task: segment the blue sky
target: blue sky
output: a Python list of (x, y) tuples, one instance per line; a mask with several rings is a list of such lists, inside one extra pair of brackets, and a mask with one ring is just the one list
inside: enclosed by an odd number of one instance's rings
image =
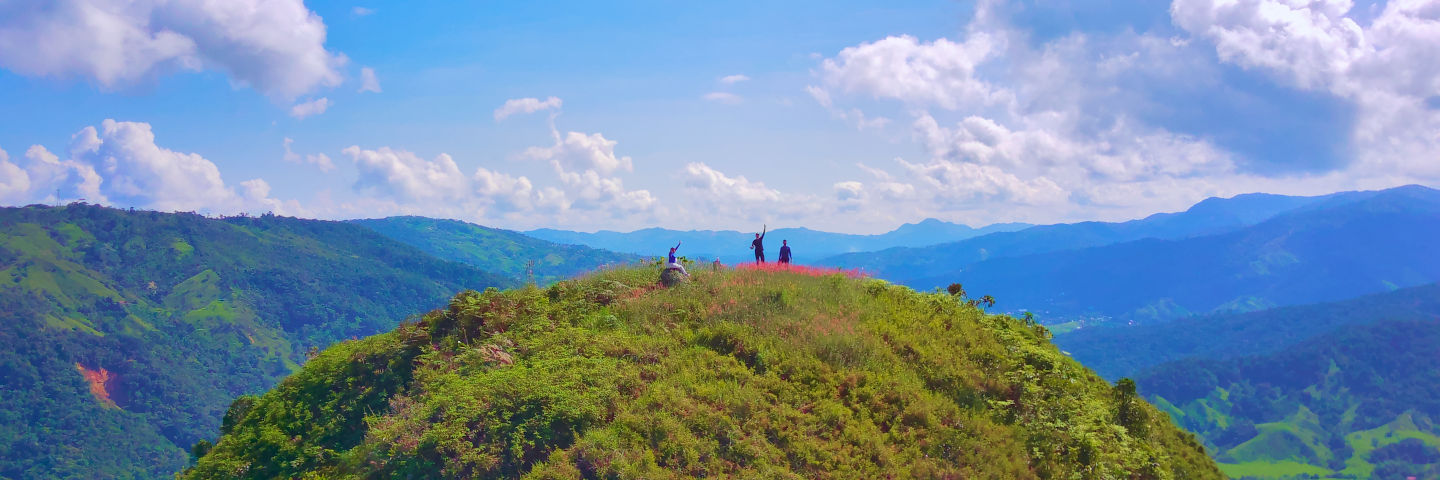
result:
[(301, 2), (294, 0), (237, 0), (232, 2), (64, 0), (0, 3), (0, 203), (13, 205), (83, 199), (120, 206), (222, 213), (274, 211), (303, 217), (350, 218), (419, 213), (517, 229), (741, 228), (758, 223), (873, 233), (928, 217), (973, 224), (1124, 219), (1183, 208), (1206, 197), (1261, 191), (1305, 195), (1438, 181), (1440, 157), (1440, 1), (1247, 0), (954, 2), (736, 2), (701, 6), (662, 2)]

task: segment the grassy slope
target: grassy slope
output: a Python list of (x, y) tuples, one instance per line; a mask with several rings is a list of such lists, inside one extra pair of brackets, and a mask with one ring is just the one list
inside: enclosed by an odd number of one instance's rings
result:
[[(133, 212), (87, 205), (0, 209), (0, 346), (0, 478), (166, 478), (185, 466), (188, 446), (213, 434), (226, 407), (237, 394), (263, 391), (299, 367), (308, 347), (392, 329), (404, 315), (438, 305), (458, 290), (513, 283), (468, 266), (442, 261), (355, 225), (274, 217), (216, 220), (188, 214)], [(96, 401), (76, 365), (113, 373), (109, 386), (117, 408)]]
[(1222, 478), (1192, 436), (1173, 427), (1160, 412), (1113, 387), (1048, 344), (1045, 330), (1007, 317), (989, 316), (944, 294), (925, 294), (879, 281), (773, 272), (695, 269), (693, 281), (669, 290), (653, 290), (656, 268), (612, 270), (540, 289), (462, 293), (445, 308), (385, 334), (333, 346), (266, 395), (236, 401), (220, 441), (185, 478), (464, 478), (493, 476), (539, 478), (685, 478), (701, 476), (756, 478)]
[[(522, 280), (526, 278), (528, 261), (535, 261), (534, 276), (537, 283), (544, 284), (590, 271), (605, 265), (629, 263), (638, 259), (635, 255), (625, 254), (575, 245), (563, 245), (535, 238), (511, 231), (491, 228), (459, 221), (408, 216), (377, 219), (355, 220), (350, 222), (369, 228), (392, 239), (411, 245), (440, 258), (472, 265), (482, 269)], [(650, 256), (663, 255), (665, 250), (652, 251)]]

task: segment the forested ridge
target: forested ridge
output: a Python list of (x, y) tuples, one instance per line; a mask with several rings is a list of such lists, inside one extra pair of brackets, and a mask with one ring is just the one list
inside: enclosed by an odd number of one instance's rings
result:
[[(236, 395), (264, 391), (303, 363), (310, 351), (338, 341), (389, 330), (406, 317), (439, 305), (462, 289), (515, 285), (512, 280), (461, 264), (444, 261), (355, 225), (272, 216), (209, 218), (196, 214), (129, 211), (84, 204), (0, 209), (0, 346), (0, 470), (0, 478), (166, 478), (185, 466), (191, 444), (213, 438), (226, 408)], [(91, 385), (86, 375), (107, 380)]]

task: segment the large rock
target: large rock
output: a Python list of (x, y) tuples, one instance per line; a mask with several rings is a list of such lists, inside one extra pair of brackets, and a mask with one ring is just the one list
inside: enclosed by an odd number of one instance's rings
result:
[(666, 269), (660, 274), (659, 283), (664, 287), (669, 288), (684, 282), (688, 278), (677, 269)]

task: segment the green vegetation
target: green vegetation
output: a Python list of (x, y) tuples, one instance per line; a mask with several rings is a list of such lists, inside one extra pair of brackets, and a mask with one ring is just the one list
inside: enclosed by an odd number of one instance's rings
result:
[[(533, 280), (542, 285), (581, 274), (608, 265), (632, 263), (641, 257), (582, 246), (556, 244), (511, 231), (491, 228), (459, 221), (405, 216), (350, 221), (393, 239), (412, 246), (440, 258), (472, 265), (486, 271), (502, 274), (521, 281), (530, 280), (526, 275), (533, 275)], [(664, 254), (662, 250), (653, 252), (652, 256)]]
[(1366, 324), (1384, 320), (1420, 320), (1440, 318), (1440, 284), (1431, 284), (1335, 302), (1279, 308), (1247, 313), (1198, 316), (1164, 323), (1132, 326), (1103, 326), (1096, 328), (1062, 329), (1070, 324), (1049, 326), (1056, 336), (1056, 343), (1084, 364), (1109, 379), (1133, 375), (1162, 363), (1193, 357), (1220, 359), (1271, 353), (1347, 326)]
[[(1440, 349), (1440, 324), (1433, 320), (1388, 321), (1348, 326), (1271, 354), (1223, 360), (1190, 359), (1161, 365), (1138, 377), (1143, 393), (1149, 396), (1181, 426), (1201, 435), (1221, 466), (1230, 475), (1263, 478), (1282, 478), (1312, 474), (1333, 478), (1433, 478), (1440, 469), (1440, 432), (1433, 420), (1440, 417), (1440, 370), (1434, 369), (1434, 353)], [(1413, 439), (1406, 447), (1390, 447)]]
[(541, 288), (461, 293), (447, 306), (387, 333), (330, 347), (264, 396), (239, 398), (227, 412), (219, 441), (196, 449), (205, 453), (184, 478), (687, 478), (720, 476), (744, 478), (1066, 478), (1203, 479), (1223, 477), (1196, 440), (1136, 396), (1132, 383), (1113, 386), (1053, 348), (1043, 327), (1005, 316), (992, 316), (952, 295), (919, 292), (875, 280), (768, 271), (691, 269), (692, 279), (668, 290), (654, 288), (660, 266), (605, 271)]
[[(311, 348), (392, 329), (407, 315), (435, 307), (462, 289), (514, 285), (513, 281), (465, 265), (443, 261), (360, 227), (343, 223), (275, 217), (210, 219), (197, 215), (129, 211), (79, 204), (62, 207), (0, 208), (0, 346), (0, 449), (0, 478), (166, 478), (185, 467), (193, 444), (213, 438), (233, 397), (266, 390), (297, 369)], [(80, 369), (106, 373), (95, 385), (82, 376)]]

